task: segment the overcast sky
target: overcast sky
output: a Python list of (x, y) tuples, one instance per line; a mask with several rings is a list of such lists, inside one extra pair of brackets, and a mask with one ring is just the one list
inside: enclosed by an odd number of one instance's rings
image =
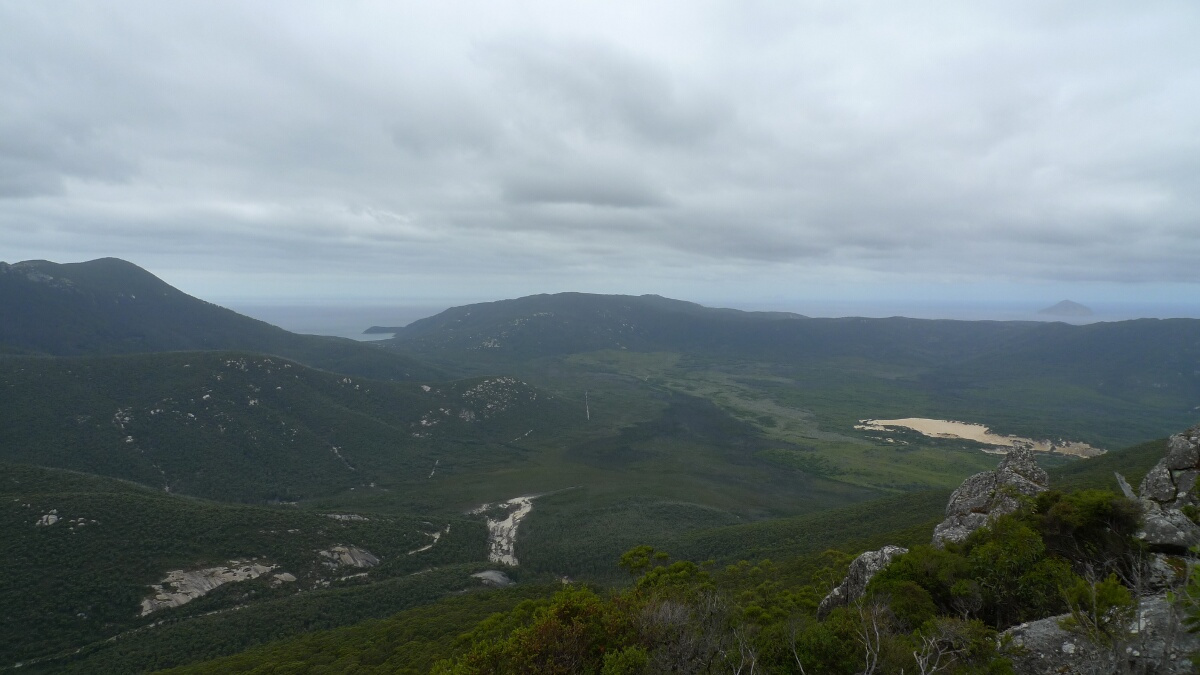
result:
[(89, 2), (0, 0), (0, 259), (70, 262), (111, 255), (137, 263), (191, 294), (222, 302), (440, 303), (562, 291), (652, 293), (726, 305), (791, 304), (797, 312), (824, 302), (1078, 302), (1195, 306), (1200, 291), (1200, 2), (1184, 1), (823, 2), (394, 2)]

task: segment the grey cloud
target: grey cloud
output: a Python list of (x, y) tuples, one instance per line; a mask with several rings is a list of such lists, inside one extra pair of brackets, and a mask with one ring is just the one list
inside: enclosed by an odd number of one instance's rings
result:
[(722, 98), (680, 81), (655, 64), (603, 43), (551, 41), (536, 37), (513, 37), (479, 46), (479, 62), (498, 71), (506, 85), (529, 97), (539, 109), (600, 137), (625, 136), (656, 144), (697, 144), (714, 135), (732, 119), (732, 109)]
[(113, 10), (83, 4), (10, 4), (0, 9), (0, 216), (0, 245), (29, 257), (75, 259), (100, 255), (239, 270), (267, 264), (280, 274), (391, 275), (398, 269), (465, 287), (528, 277), (527, 288), (592, 273), (598, 291), (615, 276), (684, 288), (732, 279), (907, 279), (1171, 281), (1200, 284), (1200, 162), (1200, 72), (1196, 71), (1198, 10), (1181, 4), (1076, 3), (1059, 12), (1034, 3), (764, 5), (760, 3), (642, 8), (580, 3), (567, 13), (521, 2), (423, 8), (414, 6), (131, 2)]
[(48, 123), (30, 120), (14, 121), (0, 121), (0, 197), (28, 197), (42, 195), (58, 195), (65, 192), (65, 180), (76, 179), (116, 183), (129, 181), (138, 171), (137, 162), (123, 155), (123, 151), (108, 140), (92, 133), (75, 131)]
[(502, 192), (505, 200), (515, 204), (531, 204), (548, 203), (583, 204), (602, 207), (633, 208), (665, 206), (667, 200), (643, 181), (630, 174), (609, 170), (594, 170), (564, 169), (557, 171), (524, 172), (520, 175), (509, 176), (502, 179)]

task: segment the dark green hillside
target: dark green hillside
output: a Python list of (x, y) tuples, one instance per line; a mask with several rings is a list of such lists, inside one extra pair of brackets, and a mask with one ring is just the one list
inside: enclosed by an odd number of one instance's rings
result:
[(195, 352), (83, 358), (12, 358), (0, 360), (0, 456), (2, 460), (66, 468), (132, 480), (178, 493), (237, 501), (297, 500), (349, 489), (388, 489), (426, 481), (435, 465), (442, 476), (510, 463), (524, 452), (508, 443), (533, 429), (545, 434), (564, 428), (560, 403), (511, 377), (479, 378), (447, 384), (423, 385), (362, 380), (315, 370), (277, 358), (235, 352)]
[[(943, 519), (949, 491), (926, 491), (905, 494), (795, 517), (699, 530), (666, 542), (662, 546), (683, 558), (693, 560), (714, 559), (719, 563), (730, 563), (740, 559), (753, 561), (811, 555), (828, 548), (855, 551), (876, 549), (885, 544), (909, 545), (928, 542), (934, 525)], [(1135, 488), (1147, 472), (1165, 455), (1166, 438), (1114, 451), (1095, 459), (1075, 462), (1049, 470), (1051, 488), (1065, 491), (1093, 489), (1117, 491), (1114, 471), (1122, 473)]]
[(1013, 417), (1014, 433), (1028, 432), (1053, 419), (1064, 427), (1064, 433), (1117, 440), (1123, 445), (1189, 426), (1200, 418), (1200, 321), (1192, 319), (1144, 319), (1077, 326), (1060, 323), (1043, 324), (998, 349), (985, 351), (971, 359), (930, 371), (921, 377), (923, 388), (964, 400), (968, 414), (979, 414), (988, 409), (1006, 409), (1014, 399), (1031, 405)]
[(260, 672), (281, 672), (283, 668), (292, 668), (292, 672), (317, 672), (322, 669), (343, 672), (415, 675), (428, 672), (434, 662), (453, 654), (452, 637), (465, 633), (494, 613), (511, 611), (519, 602), (549, 596), (556, 588), (540, 586), (519, 586), (506, 589), (452, 596), (431, 605), (404, 611), (382, 620), (372, 620), (336, 630), (314, 632), (297, 638), (275, 642), (232, 656), (171, 670), (171, 675), (188, 675)]
[(1159, 439), (1108, 453), (1106, 455), (1083, 462), (1076, 462), (1048, 470), (1054, 489), (1069, 490), (1100, 489), (1118, 491), (1118, 486), (1113, 472), (1122, 473), (1135, 491), (1145, 475), (1166, 454), (1166, 439)]
[(10, 265), (0, 262), (0, 352), (35, 353), (54, 355), (90, 355), (192, 350), (245, 350), (282, 356), (317, 368), (378, 379), (411, 380), (441, 379), (441, 372), (400, 354), (383, 352), (371, 346), (340, 338), (298, 335), (185, 294), (133, 264), (112, 257), (83, 263), (59, 264), (46, 261), (27, 261)]
[(795, 314), (717, 309), (655, 296), (617, 296), (563, 293), (457, 307), (403, 327), (387, 345), (427, 355), (465, 357), (475, 360), (537, 358), (610, 349), (639, 351), (701, 352), (754, 360), (807, 360), (830, 357), (871, 355), (913, 363), (965, 358), (987, 347), (1010, 339), (1037, 325), (1032, 323), (926, 321), (907, 319), (810, 319)]
[[(298, 617), (316, 614), (306, 619), (328, 627), (392, 613), (406, 606), (404, 596), (429, 602), (447, 590), (478, 586), (461, 570), (415, 593), (410, 574), (430, 567), (484, 560), (484, 524), (462, 516), (438, 515), (434, 528), (421, 517), (369, 514), (366, 520), (342, 520), (293, 508), (234, 506), (169, 495), (121, 481), (48, 469), (0, 463), (0, 623), (0, 667), (31, 658), (53, 655), (165, 619), (171, 625), (221, 619), (185, 619), (252, 602), (283, 603), (297, 607), (294, 618), (275, 617), (265, 635), (242, 626), (237, 648), (307, 629)], [(296, 577), (296, 581), (272, 584), (272, 575), (223, 586), (179, 608), (164, 609), (142, 618), (140, 602), (151, 594), (149, 584), (160, 583), (169, 570), (221, 566), (235, 560), (254, 560)], [(337, 545), (360, 546), (382, 560), (366, 576), (344, 581), (337, 579), (362, 570), (331, 569), (317, 552)], [(429, 543), (428, 531), (452, 526), (433, 548), (411, 555), (407, 553)], [(232, 636), (203, 650), (205, 654), (228, 653)], [(354, 592), (363, 597), (355, 605), (336, 598)], [(149, 634), (166, 633), (175, 628), (147, 628)], [(379, 591), (367, 590), (381, 584), (392, 584)], [(132, 672), (121, 667), (104, 672)], [(115, 650), (133, 638), (122, 638)]]
[(664, 388), (709, 400), (736, 418), (757, 426), (764, 435), (803, 449), (764, 451), (776, 463), (859, 485), (890, 490), (914, 490), (950, 486), (982, 466), (965, 452), (981, 450), (978, 444), (928, 438), (912, 432), (881, 434), (856, 429), (859, 420), (922, 417), (980, 423), (999, 433), (1041, 439), (1081, 441), (1106, 449), (1126, 446), (1193, 424), (1200, 413), (1200, 320), (1133, 321), (1075, 326), (1057, 323), (844, 318), (816, 319), (719, 310), (652, 297), (558, 294), (458, 307), (408, 326), (385, 344), (465, 373), (512, 372), (553, 391), (574, 396), (622, 377), (628, 391)]
[[(521, 600), (546, 596), (553, 590), (534, 586), (463, 596), (438, 595), (460, 583), (464, 573), (448, 566), (429, 579), (433, 589), (413, 586), (400, 577), (364, 588), (347, 587), (309, 595), (271, 598), (234, 614), (177, 621), (155, 630), (129, 634), (114, 644), (93, 645), (76, 659), (54, 662), (53, 672), (131, 672), (153, 666), (189, 663), (271, 640), (284, 639), (181, 672), (342, 672), (425, 672), (433, 660), (446, 657), (454, 648), (451, 639), (493, 611), (505, 611)], [(948, 490), (899, 495), (801, 516), (735, 525), (733, 515), (695, 504), (644, 500), (618, 510), (628, 535), (620, 541), (648, 543), (680, 560), (715, 560), (708, 568), (720, 588), (739, 591), (737, 603), (763, 602), (768, 594), (792, 609), (810, 607), (827, 591), (828, 578), (838, 578), (849, 556), (825, 553), (830, 550), (852, 553), (890, 543), (911, 546), (928, 542), (934, 524), (942, 518)], [(556, 569), (552, 562), (572, 547), (583, 561), (590, 561), (614, 539), (595, 527), (605, 517), (574, 521), (592, 545), (580, 548), (579, 539), (561, 546), (540, 530), (560, 517), (568, 521), (579, 515), (576, 490), (538, 500), (541, 512), (556, 514), (536, 528), (536, 517), (521, 539), (522, 575)], [(1064, 490), (1111, 487), (1113, 467), (1135, 480), (1164, 452), (1162, 440), (1114, 452), (1093, 462), (1079, 462), (1051, 470), (1051, 485)], [(401, 612), (381, 621), (369, 621), (342, 629), (288, 638), (298, 632), (338, 624), (336, 617), (386, 615), (377, 597), (391, 598), (397, 609), (415, 602), (430, 604)], [(604, 570), (589, 571), (587, 578), (618, 581), (627, 576), (610, 557)], [(84, 490), (98, 479), (52, 473), (66, 490)], [(167, 501), (171, 498), (142, 491), (149, 497)], [(803, 584), (813, 584), (808, 590), (793, 590)]]

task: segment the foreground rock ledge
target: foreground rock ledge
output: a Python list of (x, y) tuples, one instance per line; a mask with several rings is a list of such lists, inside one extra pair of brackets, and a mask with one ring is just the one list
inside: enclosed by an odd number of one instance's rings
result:
[(1004, 635), (1012, 639), (1013, 645), (1019, 647), (1012, 655), (1014, 671), (1022, 675), (1089, 675), (1097, 673), (1154, 673), (1174, 675), (1196, 672), (1187, 655), (1200, 648), (1200, 635), (1189, 634), (1180, 623), (1178, 613), (1162, 595), (1141, 599), (1136, 618), (1128, 628), (1128, 636), (1109, 646), (1101, 646), (1061, 627), (1059, 622), (1069, 615), (1062, 615), (1021, 624), (1005, 631)]

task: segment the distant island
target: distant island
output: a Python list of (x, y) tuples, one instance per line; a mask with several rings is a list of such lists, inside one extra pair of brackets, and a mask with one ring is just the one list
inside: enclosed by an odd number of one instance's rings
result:
[(394, 334), (402, 329), (402, 327), (392, 327), (372, 326), (363, 331), (363, 334)]
[(1039, 310), (1038, 314), (1058, 316), (1081, 317), (1093, 315), (1093, 310), (1087, 306), (1068, 300), (1064, 300), (1054, 305)]

